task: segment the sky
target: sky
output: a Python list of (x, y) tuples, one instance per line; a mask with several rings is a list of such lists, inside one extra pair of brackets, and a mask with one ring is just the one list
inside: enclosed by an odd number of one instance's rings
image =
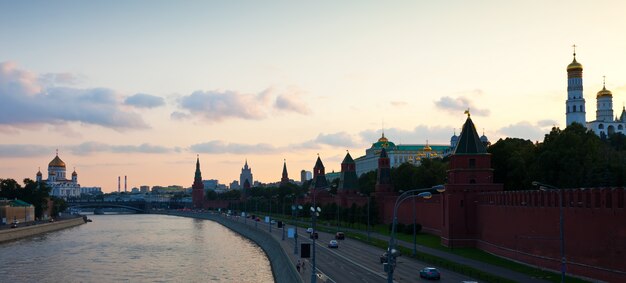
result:
[(128, 176), (128, 187), (180, 185), (187, 187), (192, 185), (197, 155), (200, 159), (203, 179), (217, 179), (224, 184), (237, 180), (246, 159), (256, 180), (263, 182), (279, 182), (285, 159), (291, 179), (299, 179), (299, 170), (311, 171), (319, 154), (328, 172), (340, 172), (340, 163), (348, 150), (353, 158), (360, 157), (383, 133), (396, 144), (449, 144), (450, 137), (459, 130), (467, 117), (462, 113), (469, 107), (476, 128), (493, 142), (510, 136), (540, 142), (553, 126), (565, 127), (566, 67), (572, 60), (572, 44), (576, 44), (577, 60), (583, 64), (587, 120), (595, 118), (595, 95), (606, 77), (606, 87), (613, 92), (614, 111), (620, 113), (626, 99), (626, 26), (624, 1), (214, 1), (16, 1), (0, 0), (0, 178), (33, 179), (39, 168), (47, 178), (47, 164), (54, 158), (56, 150), (70, 172), (76, 169), (80, 186), (99, 186), (105, 192), (117, 190), (117, 176)]

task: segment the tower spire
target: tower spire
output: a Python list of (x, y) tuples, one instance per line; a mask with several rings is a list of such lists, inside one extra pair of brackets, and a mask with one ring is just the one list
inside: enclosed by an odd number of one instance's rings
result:
[(576, 45), (574, 44), (572, 45), (573, 51), (573, 56), (575, 60), (576, 54)]

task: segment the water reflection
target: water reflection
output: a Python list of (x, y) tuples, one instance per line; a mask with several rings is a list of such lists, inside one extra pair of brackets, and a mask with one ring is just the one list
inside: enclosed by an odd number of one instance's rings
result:
[(7, 282), (104, 282), (119, 281), (142, 282), (204, 282), (208, 281), (225, 282), (273, 282), (269, 261), (261, 249), (246, 239), (216, 223), (203, 220), (157, 215), (89, 215), (93, 222), (76, 227), (18, 241), (0, 244), (0, 281)]

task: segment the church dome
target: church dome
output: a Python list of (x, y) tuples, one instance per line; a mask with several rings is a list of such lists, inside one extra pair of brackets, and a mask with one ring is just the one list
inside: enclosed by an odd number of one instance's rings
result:
[(57, 155), (49, 164), (48, 166), (51, 167), (66, 167), (66, 165)]
[(432, 151), (432, 148), (427, 144), (424, 148), (423, 150), (426, 151)]
[(378, 143), (379, 142), (385, 143), (389, 141), (388, 140), (384, 135), (384, 133), (383, 133), (381, 138), (378, 139)]
[(392, 142), (387, 139), (384, 135), (384, 132), (381, 137), (382, 138), (379, 138), (377, 142), (372, 145), (372, 148), (395, 148), (396, 145)]
[(611, 91), (606, 89), (606, 87), (603, 87), (603, 89), (597, 93), (597, 98), (606, 97), (612, 97), (612, 93)]
[(576, 61), (575, 56), (574, 59), (567, 67), (567, 71), (574, 70), (581, 70), (583, 69), (582, 64)]
[(41, 171), (38, 171), (36, 175), (37, 176), (42, 176), (42, 175)]
[(77, 176), (77, 175), (76, 171), (73, 171), (72, 176)]
[(486, 143), (490, 142), (489, 141), (487, 137), (486, 135), (485, 137), (484, 133), (480, 138), (481, 142)]

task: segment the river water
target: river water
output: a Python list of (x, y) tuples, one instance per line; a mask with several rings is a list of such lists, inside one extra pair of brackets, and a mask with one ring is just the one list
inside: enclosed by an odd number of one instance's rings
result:
[(162, 215), (121, 214), (117, 215), (88, 215), (93, 222), (71, 228), (17, 241), (0, 244), (0, 282), (274, 282), (268, 258), (262, 250), (252, 242), (216, 223), (211, 221)]

